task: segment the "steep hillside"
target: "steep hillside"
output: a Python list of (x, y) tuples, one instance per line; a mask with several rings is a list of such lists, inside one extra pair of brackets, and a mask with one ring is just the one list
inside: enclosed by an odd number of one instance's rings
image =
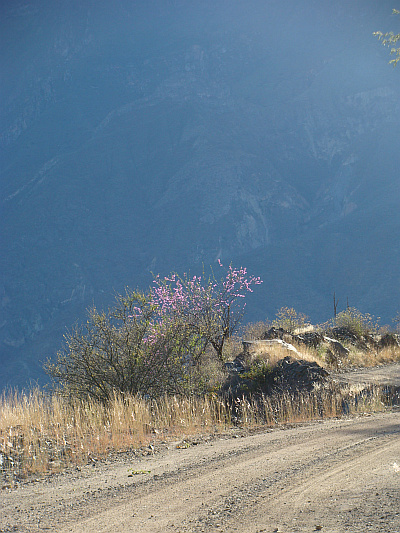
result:
[(340, 1), (216, 0), (77, 1), (14, 1), (0, 6), (2, 93), (0, 112), (2, 240), (1, 247), (0, 386), (42, 378), (40, 363), (60, 346), (64, 330), (83, 318), (90, 304), (107, 305), (124, 286), (147, 286), (153, 272), (198, 271), (220, 258), (224, 263), (244, 264), (265, 281), (249, 304), (249, 319), (271, 317), (281, 305), (292, 305), (319, 321), (330, 317), (334, 289), (340, 300), (389, 320), (399, 308), (399, 194), (400, 72), (387, 66), (388, 54), (371, 35), (374, 30), (394, 28), (398, 21), (391, 17), (392, 2)]

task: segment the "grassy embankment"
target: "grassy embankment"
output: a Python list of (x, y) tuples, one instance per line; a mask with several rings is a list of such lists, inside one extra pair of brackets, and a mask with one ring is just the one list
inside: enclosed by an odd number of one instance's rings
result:
[[(344, 414), (363, 413), (383, 409), (387, 400), (378, 387), (361, 392), (355, 388), (331, 385), (294, 396), (288, 393), (255, 399), (237, 399), (233, 417), (232, 408), (225, 400), (215, 394), (200, 398), (165, 397), (158, 400), (147, 400), (138, 397), (116, 396), (108, 406), (88, 401), (68, 401), (56, 395), (49, 395), (39, 390), (22, 393), (4, 393), (0, 400), (0, 477), (3, 486), (10, 486), (20, 479), (60, 471), (71, 465), (80, 465), (118, 451), (133, 449), (163, 441), (170, 441), (196, 435), (221, 432), (236, 426), (251, 428), (340, 416)], [(379, 351), (366, 353), (351, 347), (346, 366), (367, 366), (400, 361), (400, 350), (395, 348), (385, 348)], [(315, 361), (330, 370), (321, 351), (297, 346), (304, 359)], [(272, 366), (288, 353), (280, 346), (268, 350), (268, 361)], [(233, 345), (231, 356), (240, 348)]]

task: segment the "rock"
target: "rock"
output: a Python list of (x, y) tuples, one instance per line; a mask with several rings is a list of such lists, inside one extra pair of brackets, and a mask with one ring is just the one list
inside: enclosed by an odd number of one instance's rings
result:
[(311, 362), (304, 360), (288, 356), (279, 361), (275, 367), (253, 377), (248, 375), (252, 368), (246, 365), (242, 371), (235, 371), (231, 373), (222, 389), (223, 392), (233, 399), (238, 397), (249, 396), (255, 394), (264, 394), (268, 395), (277, 393), (288, 392), (300, 392), (304, 390), (309, 391), (313, 389), (316, 383), (323, 383), (329, 380), (329, 373), (315, 362)]
[(388, 347), (400, 348), (400, 344), (399, 335), (394, 333), (387, 333), (381, 337), (377, 344), (378, 344), (378, 349), (382, 349)]
[(329, 373), (315, 362), (311, 362), (304, 360), (298, 360), (288, 356), (278, 362), (271, 374), (272, 388), (277, 391), (291, 391), (312, 390), (316, 383), (323, 383), (327, 381), (329, 377)]
[(341, 364), (341, 363), (334, 354), (330, 348), (326, 349), (325, 358), (326, 363), (332, 366), (336, 367), (337, 370)]
[(329, 330), (329, 335), (336, 340), (347, 342), (351, 344), (361, 350), (366, 351), (373, 349), (377, 349), (378, 346), (376, 341), (372, 335), (368, 334), (363, 335), (354, 333), (350, 328), (341, 326), (343, 327), (334, 327)]
[(321, 344), (323, 343), (324, 338), (322, 334), (317, 332), (307, 332), (302, 334), (296, 335), (296, 339), (298, 342), (303, 344), (307, 346), (307, 347), (316, 348)]
[(261, 353), (267, 351), (267, 349), (275, 345), (276, 346), (278, 345), (292, 352), (301, 357), (300, 352), (291, 344), (279, 338), (272, 338), (268, 339), (249, 341), (242, 341), (244, 352), (244, 354), (257, 353)]
[(284, 336), (289, 334), (289, 333), (282, 328), (278, 328), (272, 327), (264, 334), (263, 340), (274, 339), (283, 339)]
[[(281, 328), (271, 327), (265, 334), (263, 340), (243, 342), (244, 352), (249, 353), (257, 349), (272, 343), (279, 344), (300, 357), (302, 356), (292, 343), (296, 343), (296, 345), (303, 345), (309, 348), (315, 349), (324, 344), (326, 348), (326, 361), (331, 365), (337, 368), (343, 365), (349, 354), (349, 350), (338, 340), (336, 339), (315, 331), (309, 331), (298, 334), (293, 334)], [(367, 343), (371, 344), (375, 340), (365, 338), (359, 339), (346, 328), (332, 328), (329, 333), (359, 346), (367, 347)]]
[(225, 369), (231, 374), (237, 374), (243, 372), (245, 369), (244, 363), (243, 354), (239, 354), (235, 359), (234, 361), (225, 363)]
[(333, 327), (329, 332), (331, 336), (342, 341), (346, 341), (352, 343), (352, 344), (356, 344), (358, 340), (358, 338), (349, 328), (345, 327)]
[(336, 340), (326, 336), (323, 337), (323, 338), (325, 342), (328, 342), (331, 350), (332, 350), (334, 356), (340, 361), (348, 357), (349, 353), (349, 350), (343, 346), (340, 342)]
[(308, 331), (300, 334), (293, 334), (281, 328), (272, 327), (265, 333), (264, 338), (265, 340), (280, 339), (286, 342), (291, 343), (295, 342), (297, 343), (306, 345), (308, 347), (317, 348), (323, 341), (323, 335), (320, 333), (312, 331)]

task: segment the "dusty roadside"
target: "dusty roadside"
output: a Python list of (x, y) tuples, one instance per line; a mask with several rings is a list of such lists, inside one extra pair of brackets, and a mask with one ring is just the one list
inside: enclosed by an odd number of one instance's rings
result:
[(312, 423), (290, 428), (265, 429), (253, 435), (237, 430), (222, 436), (185, 446), (172, 443), (157, 453), (142, 457), (126, 454), (111, 462), (98, 463), (39, 482), (25, 485), (13, 491), (3, 491), (0, 495), (0, 531), (34, 532), (47, 530), (63, 533), (108, 532), (112, 533), (131, 531), (136, 533), (167, 532), (241, 532), (245, 533), (322, 531), (330, 533), (353, 532), (400, 532), (400, 409), (394, 409), (362, 417)]
[(351, 383), (368, 383), (384, 385), (390, 385), (400, 387), (400, 363), (392, 363), (394, 364), (385, 365), (369, 368), (361, 368), (348, 371), (342, 373), (338, 373), (335, 377), (340, 381)]

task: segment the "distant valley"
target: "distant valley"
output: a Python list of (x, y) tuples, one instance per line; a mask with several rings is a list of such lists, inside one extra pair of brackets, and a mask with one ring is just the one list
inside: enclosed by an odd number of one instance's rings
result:
[(218, 258), (225, 264), (243, 265), (265, 281), (249, 299), (246, 320), (272, 318), (279, 307), (287, 304), (309, 315), (314, 323), (331, 318), (334, 290), (342, 308), (349, 303), (389, 323), (399, 310), (400, 158), (400, 70), (389, 67), (389, 54), (372, 35), (373, 31), (397, 29), (391, 2), (294, 0), (200, 1), (179, 0), (119, 1), (66, 0), (60, 4), (45, 0), (16, 1), (0, 6), (2, 94), (0, 105), (1, 168), (0, 197), (2, 227), (0, 250), (0, 387), (46, 381), (40, 364), (60, 348), (65, 330), (84, 320), (88, 306), (107, 307), (125, 286), (147, 288), (154, 273), (185, 272), (201, 273), (203, 268), (216, 267)]

